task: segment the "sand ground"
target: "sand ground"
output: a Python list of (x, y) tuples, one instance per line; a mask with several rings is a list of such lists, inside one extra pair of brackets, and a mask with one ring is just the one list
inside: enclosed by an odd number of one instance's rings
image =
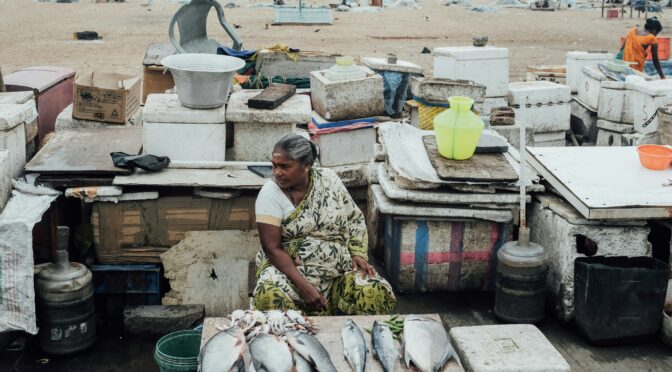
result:
[[(387, 9), (378, 14), (359, 14), (348, 12), (335, 12), (336, 21), (333, 25), (309, 26), (265, 26), (272, 22), (273, 9), (258, 9), (246, 7), (252, 0), (238, 0), (241, 7), (226, 10), (227, 21), (241, 26), (238, 31), (247, 50), (280, 43), (306, 50), (315, 50), (363, 56), (383, 56), (393, 51), (402, 59), (420, 64), (429, 75), (432, 67), (432, 54), (421, 54), (423, 47), (429, 48), (470, 44), (473, 35), (488, 35), (490, 44), (510, 48), (511, 81), (524, 79), (527, 66), (543, 64), (564, 64), (566, 52), (572, 50), (617, 50), (618, 40), (633, 25), (642, 23), (643, 19), (608, 20), (600, 18), (600, 9), (539, 12), (522, 9), (502, 9), (495, 13), (475, 13), (459, 6), (442, 6), (439, 0), (424, 0), (421, 9)], [(84, 73), (95, 70), (137, 74), (141, 74), (143, 57), (148, 43), (168, 41), (167, 31), (170, 19), (181, 5), (161, 0), (150, 6), (142, 5), (148, 0), (129, 0), (123, 3), (94, 3), (89, 0), (79, 3), (39, 3), (28, 0), (0, 0), (0, 66), (5, 74), (24, 67), (39, 65), (65, 65)], [(100, 42), (73, 41), (72, 33), (85, 30), (96, 31), (104, 38)], [(209, 28), (214, 38), (226, 43), (228, 38), (211, 13)], [(489, 0), (476, 0), (481, 3)]]

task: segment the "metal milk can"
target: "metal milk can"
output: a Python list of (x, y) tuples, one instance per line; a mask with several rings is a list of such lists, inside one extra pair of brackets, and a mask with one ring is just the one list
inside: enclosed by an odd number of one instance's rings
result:
[(92, 273), (82, 264), (69, 261), (68, 252), (69, 228), (64, 226), (58, 226), (56, 239), (57, 247), (55, 262), (50, 264), (36, 275), (36, 291), (37, 313), (39, 331), (38, 336), (40, 347), (49, 354), (60, 355), (72, 354), (85, 349), (93, 344), (96, 338), (92, 278)]

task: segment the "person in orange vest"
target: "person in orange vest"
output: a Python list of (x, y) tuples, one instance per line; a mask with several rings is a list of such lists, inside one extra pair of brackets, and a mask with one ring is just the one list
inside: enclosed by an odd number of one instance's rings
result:
[(643, 28), (633, 27), (626, 36), (617, 58), (627, 62), (632, 62), (631, 67), (636, 70), (642, 72), (644, 71), (647, 49), (651, 48), (651, 53), (654, 66), (661, 79), (666, 79), (660, 64), (658, 53), (658, 42), (657, 35), (662, 31), (662, 24), (657, 19), (657, 17), (647, 19)]

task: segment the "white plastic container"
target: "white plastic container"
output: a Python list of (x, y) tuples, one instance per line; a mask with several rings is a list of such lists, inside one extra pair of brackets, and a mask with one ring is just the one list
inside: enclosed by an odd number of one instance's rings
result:
[(168, 156), (172, 162), (192, 162), (201, 163), (225, 161), (226, 139), (226, 124), (195, 124), (173, 123), (159, 123), (143, 122), (143, 153), (161, 156)]
[(508, 90), (509, 76), (509, 52), (508, 48), (465, 46), (467, 47), (448, 47), (436, 48), (432, 51), (434, 56), (433, 77), (436, 78), (470, 80), (486, 86), (486, 97), (501, 97), (506, 96)]
[(570, 102), (571, 98), (570, 88), (568, 86), (545, 81), (531, 81), (527, 82), (517, 82), (509, 84), (508, 101), (509, 106), (513, 107), (517, 121), (525, 123), (527, 127), (533, 127), (536, 134), (546, 132), (564, 132), (570, 128), (571, 106)]
[(597, 66), (584, 66), (582, 69), (582, 73), (579, 78), (578, 98), (585, 106), (594, 111), (598, 111), (599, 105), (599, 99), (601, 91), (601, 83), (607, 79), (605, 75), (601, 72)]
[(647, 124), (647, 123), (659, 108), (667, 104), (672, 103), (672, 80), (657, 80), (630, 84), (632, 91), (632, 104), (633, 122), (635, 130), (640, 133), (651, 133), (657, 131), (658, 125), (658, 118), (656, 117)]
[(632, 94), (628, 83), (613, 81), (602, 81), (598, 106), (598, 118), (604, 120), (621, 123), (629, 124), (633, 124), (632, 99)]
[(582, 68), (585, 66), (592, 66), (596, 67), (598, 63), (602, 62), (606, 60), (610, 60), (614, 58), (612, 53), (581, 51), (573, 51), (567, 53), (566, 62), (566, 74), (567, 84), (570, 88), (572, 93), (577, 93), (579, 88), (580, 79), (582, 72)]

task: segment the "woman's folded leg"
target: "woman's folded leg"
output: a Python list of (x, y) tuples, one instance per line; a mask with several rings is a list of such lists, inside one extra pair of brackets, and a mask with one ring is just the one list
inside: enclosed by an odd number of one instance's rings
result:
[(349, 272), (336, 279), (332, 288), (331, 295), (331, 302), (334, 312), (349, 315), (361, 315), (388, 314), (393, 311), (396, 305), (396, 299), (389, 283), (381, 276), (362, 278), (360, 273), (356, 272)]

